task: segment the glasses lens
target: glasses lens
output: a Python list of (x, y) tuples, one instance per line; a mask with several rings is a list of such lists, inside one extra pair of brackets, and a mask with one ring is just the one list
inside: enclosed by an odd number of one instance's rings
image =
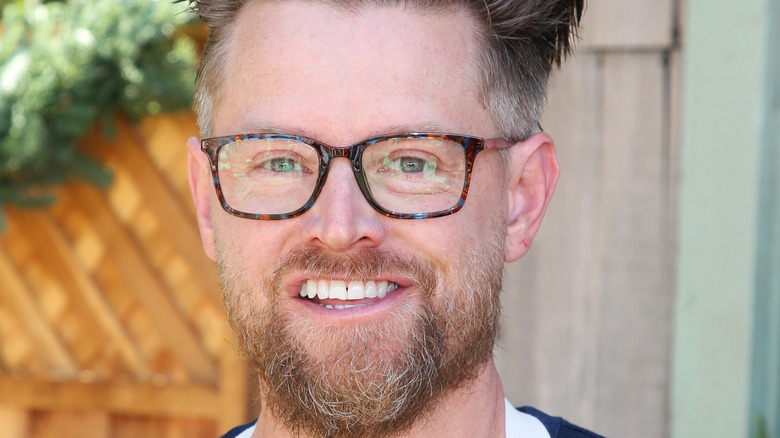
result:
[(381, 141), (367, 147), (363, 154), (362, 164), (367, 184), (375, 201), (387, 210), (403, 214), (416, 214), (437, 212), (450, 209), (457, 204), (463, 191), (466, 175), (466, 159), (463, 146), (459, 143), (443, 138), (431, 136), (416, 138), (397, 138)]
[(235, 141), (222, 146), (219, 151), (217, 161), (218, 174), (223, 195), (229, 207), (242, 212), (252, 214), (284, 214), (292, 212), (302, 207), (314, 192), (318, 176), (319, 161), (318, 154), (314, 148), (305, 143), (291, 139), (274, 138), (250, 139)]

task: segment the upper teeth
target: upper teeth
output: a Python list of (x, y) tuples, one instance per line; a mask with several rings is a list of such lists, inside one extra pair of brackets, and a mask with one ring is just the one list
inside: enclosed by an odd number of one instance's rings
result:
[(385, 281), (376, 282), (372, 281), (365, 282), (355, 281), (346, 282), (341, 280), (314, 280), (310, 279), (302, 284), (300, 292), (301, 297), (325, 299), (356, 300), (367, 298), (384, 298), (388, 292), (395, 290), (398, 286), (396, 283)]

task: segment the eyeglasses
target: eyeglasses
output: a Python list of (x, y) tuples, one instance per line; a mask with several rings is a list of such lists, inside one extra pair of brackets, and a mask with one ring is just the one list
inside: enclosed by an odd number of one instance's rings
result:
[(233, 215), (247, 219), (274, 220), (291, 218), (302, 215), (314, 204), (327, 178), (330, 160), (341, 157), (351, 160), (353, 173), (364, 197), (375, 210), (388, 217), (404, 219), (418, 219), (438, 217), (452, 214), (461, 209), (467, 196), (473, 164), (477, 154), (487, 148), (504, 148), (514, 143), (504, 139), (487, 139), (451, 134), (429, 133), (408, 133), (372, 137), (347, 147), (334, 147), (303, 136), (269, 133), (224, 136), (202, 139), (201, 148), (209, 157), (216, 192), (223, 209)]

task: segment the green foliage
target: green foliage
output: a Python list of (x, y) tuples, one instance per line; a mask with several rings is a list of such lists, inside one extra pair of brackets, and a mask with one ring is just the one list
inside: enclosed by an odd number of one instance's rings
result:
[(764, 415), (760, 414), (756, 414), (754, 417), (753, 433), (750, 435), (754, 438), (769, 438), (770, 436)]
[(83, 155), (75, 144), (99, 117), (111, 133), (111, 115), (119, 111), (136, 120), (148, 114), (189, 108), (195, 80), (196, 48), (192, 40), (175, 30), (191, 21), (191, 14), (183, 13), (184, 6), (161, 0), (71, 0), (66, 3), (50, 2), (26, 8), (21, 1), (8, 2), (3, 8), (0, 26), (0, 206), (9, 203), (32, 206), (52, 202), (52, 188), (74, 178), (101, 185), (110, 182), (110, 173), (100, 164)]

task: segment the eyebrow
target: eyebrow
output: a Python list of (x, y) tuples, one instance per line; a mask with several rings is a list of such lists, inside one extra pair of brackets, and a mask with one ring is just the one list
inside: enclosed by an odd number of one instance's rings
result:
[(440, 133), (453, 131), (450, 129), (443, 129), (440, 125), (433, 123), (421, 123), (413, 125), (390, 125), (380, 132), (379, 132), (374, 135), (381, 135), (412, 132), (423, 132)]
[(291, 126), (279, 125), (273, 126), (275, 125), (253, 122), (250, 122), (239, 125), (237, 134), (258, 133), (287, 134), (315, 138), (305, 129)]
[[(259, 133), (282, 134), (296, 135), (317, 140), (319, 137), (304, 128), (291, 125), (276, 125), (254, 122), (248, 122), (239, 125), (237, 134)], [(361, 140), (382, 135), (389, 135), (403, 133), (413, 133), (417, 132), (430, 133), (449, 133), (454, 130), (448, 129), (444, 129), (439, 125), (435, 123), (422, 123), (411, 125), (388, 125), (382, 128), (376, 130), (370, 131), (368, 136), (361, 138)]]

